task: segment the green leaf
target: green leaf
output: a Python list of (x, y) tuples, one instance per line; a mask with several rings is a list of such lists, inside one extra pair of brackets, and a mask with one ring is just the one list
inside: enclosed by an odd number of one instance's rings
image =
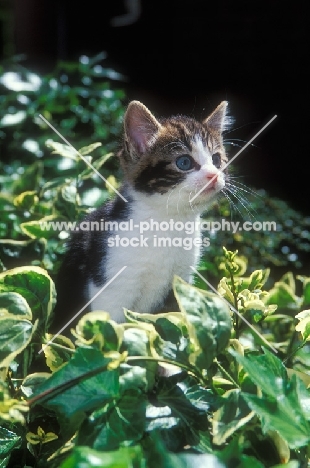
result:
[(166, 445), (171, 451), (179, 451), (185, 443), (193, 446), (198, 450), (204, 449), (211, 450), (210, 438), (208, 433), (209, 429), (209, 421), (208, 416), (216, 403), (218, 405), (218, 397), (214, 395), (211, 391), (198, 385), (195, 380), (184, 372), (176, 374), (167, 378), (163, 377), (157, 379), (156, 392), (152, 392), (147, 412), (148, 422), (147, 430), (151, 433), (158, 430)]
[(250, 275), (248, 289), (251, 291), (257, 290), (261, 290), (268, 278), (270, 273), (270, 269), (267, 269), (263, 270), (256, 270)]
[(37, 238), (42, 238), (46, 239), (57, 238), (61, 229), (60, 228), (56, 229), (56, 226), (60, 226), (60, 223), (68, 222), (68, 218), (62, 216), (56, 215), (51, 215), (43, 217), (39, 220), (34, 220), (21, 223), (20, 227), (23, 232), (30, 237), (34, 239)]
[(93, 168), (92, 167), (88, 167), (79, 174), (79, 179), (84, 180), (88, 179), (93, 176), (95, 175), (95, 171), (93, 169), (94, 167), (98, 172), (102, 166), (110, 159), (110, 157), (114, 155), (114, 153), (109, 153), (104, 155), (92, 162), (92, 164)]
[(34, 320), (39, 319), (44, 329), (48, 322), (56, 300), (55, 297), (56, 295), (54, 283), (46, 271), (39, 267), (30, 266), (28, 267), (20, 267), (0, 273), (0, 292), (14, 292), (18, 293), (25, 298), (32, 312)]
[(215, 453), (217, 455), (219, 462), (223, 463), (223, 466), (221, 463), (220, 467), (227, 468), (233, 466), (237, 468), (266, 468), (263, 464), (255, 458), (250, 456), (245, 455), (242, 453), (243, 447), (238, 437), (234, 437), (230, 442), (224, 449)]
[[(225, 468), (224, 466), (216, 456), (212, 454), (195, 454), (187, 453), (183, 454), (181, 453), (178, 457), (179, 463), (182, 462), (182, 465), (178, 465), (181, 467), (188, 468)], [(256, 465), (251, 465), (251, 468), (257, 468)], [(250, 464), (249, 466), (246, 468), (249, 468)], [(238, 467), (239, 468), (239, 464)]]
[(56, 142), (52, 140), (47, 140), (46, 142), (46, 146), (52, 149), (53, 149), (53, 154), (58, 154), (64, 157), (67, 157), (75, 161), (79, 160), (79, 157), (77, 151), (72, 147), (68, 145)]
[(217, 445), (222, 445), (235, 432), (250, 421), (254, 417), (255, 413), (250, 410), (239, 390), (233, 389), (226, 392), (222, 397), (224, 399), (224, 403), (219, 410), (216, 411), (213, 416), (213, 443)]
[(298, 448), (307, 445), (310, 440), (310, 426), (307, 422), (304, 417), (293, 389), (292, 392), (287, 394), (285, 401), (277, 401), (269, 397), (260, 398), (254, 395), (244, 394), (242, 395), (252, 410), (256, 412), (262, 422), (262, 428), (265, 434), (270, 430), (275, 430), (286, 440), (290, 448)]
[(300, 465), (298, 461), (297, 460), (293, 460), (289, 462), (284, 464), (273, 465), (272, 468), (300, 468)]
[(84, 315), (79, 321), (76, 328), (76, 336), (79, 340), (78, 343), (86, 343), (99, 348), (103, 352), (118, 351), (123, 337), (123, 328), (115, 322), (110, 319), (109, 314), (101, 312), (94, 311)]
[(58, 214), (66, 217), (70, 220), (75, 220), (77, 216), (77, 208), (80, 203), (80, 199), (78, 194), (77, 189), (74, 183), (61, 187), (58, 192), (57, 197), (55, 201), (55, 209), (58, 213)]
[(275, 283), (274, 287), (269, 291), (269, 295), (266, 299), (266, 304), (277, 304), (279, 308), (283, 308), (298, 309), (301, 304), (301, 300), (295, 293), (295, 282), (290, 272), (282, 277), (280, 281)]
[[(35, 402), (39, 401), (42, 404), (57, 411), (63, 421), (62, 430), (65, 434), (74, 431), (82, 422), (88, 412), (102, 406), (109, 400), (116, 397), (119, 392), (119, 370), (107, 370), (107, 366), (111, 360), (103, 357), (102, 353), (98, 349), (78, 348), (70, 361), (57, 371), (52, 374), (50, 378), (37, 388), (35, 394)], [(42, 394), (42, 399), (38, 398)]]
[[(125, 314), (126, 318), (135, 323), (144, 324), (145, 329), (144, 334), (144, 340), (146, 339), (148, 344), (145, 355), (151, 355), (157, 358), (162, 357), (162, 358), (172, 360), (179, 364), (183, 364), (188, 367), (193, 367), (189, 362), (190, 353), (192, 352), (188, 327), (188, 323), (184, 314), (177, 312), (173, 312), (154, 314), (141, 313), (141, 314), (127, 310), (125, 310)], [(194, 336), (193, 341), (197, 338)], [(147, 325), (152, 324), (152, 326)]]
[(185, 316), (189, 325), (189, 331), (195, 348), (190, 358), (191, 364), (196, 366), (200, 369), (208, 369), (217, 355), (227, 346), (230, 337), (232, 325), (230, 311), (226, 303), (222, 298), (215, 294), (200, 290), (188, 284), (178, 277), (175, 277), (174, 284), (175, 295), (182, 312)]
[(41, 239), (19, 241), (15, 240), (7, 239), (0, 239), (0, 257), (6, 265), (10, 265), (14, 262), (14, 266), (18, 266), (26, 264), (30, 264), (32, 260), (36, 260), (41, 261), (43, 258), (46, 246), (45, 240)]
[[(309, 400), (305, 395), (304, 384), (293, 375), (291, 379), (288, 378), (285, 367), (280, 360), (266, 349), (264, 349), (264, 355), (244, 357), (239, 354), (232, 352), (239, 363), (241, 363), (250, 378), (263, 392), (263, 396), (260, 397), (243, 392), (242, 395), (252, 410), (255, 411), (262, 421), (262, 428), (265, 433), (271, 430), (277, 431), (280, 435), (288, 444), (290, 448), (297, 448), (306, 445), (310, 440), (310, 425), (307, 421), (307, 417), (309, 408)], [(308, 409), (303, 409), (304, 404)]]
[(22, 193), (15, 197), (13, 202), (16, 207), (24, 210), (28, 210), (39, 201), (36, 191), (27, 191)]
[(297, 276), (298, 279), (302, 281), (303, 285), (303, 302), (302, 307), (308, 307), (310, 304), (310, 278), (308, 277), (301, 276)]
[(61, 186), (69, 184), (72, 182), (70, 178), (62, 176), (61, 177), (57, 177), (44, 183), (43, 187), (41, 188), (41, 192), (42, 194), (46, 191), (61, 187)]
[(146, 459), (146, 464), (147, 468), (189, 468), (180, 459), (180, 458), (173, 454), (168, 451), (165, 445), (157, 432), (153, 431), (149, 437), (145, 437), (143, 441), (143, 446)]
[(92, 152), (97, 148), (103, 145), (102, 144), (101, 142), (96, 142), (84, 147), (83, 147), (78, 150), (81, 155), (85, 156)]
[(289, 381), (287, 376), (286, 369), (280, 359), (275, 356), (266, 349), (264, 349), (264, 355), (258, 356), (249, 354), (245, 357), (231, 350), (231, 352), (249, 375), (250, 379), (266, 394), (276, 398), (285, 392), (285, 388)]
[[(154, 387), (155, 380), (155, 376), (158, 364), (155, 361), (143, 360), (143, 357), (151, 355), (150, 344), (147, 333), (144, 330), (132, 327), (134, 328), (125, 328), (123, 340), (120, 351), (121, 352), (127, 351), (129, 357), (128, 361), (130, 365), (126, 364), (121, 364), (121, 372), (120, 383), (123, 389), (134, 388), (139, 388), (147, 391)], [(130, 361), (130, 356), (142, 356), (141, 360)]]
[(140, 446), (126, 447), (122, 447), (116, 451), (107, 451), (103, 452), (81, 446), (83, 447), (75, 447), (72, 454), (60, 465), (60, 468), (91, 468), (96, 467), (103, 468), (145, 468), (143, 453)]
[(15, 292), (9, 292), (7, 293), (0, 293), (0, 317), (4, 315), (10, 314), (25, 319), (32, 320), (32, 313), (30, 308), (27, 302), (24, 297), (19, 294)]
[(26, 397), (29, 398), (32, 396), (37, 386), (41, 384), (47, 380), (47, 379), (52, 375), (46, 372), (36, 372), (38, 373), (28, 374), (23, 381), (21, 386), (21, 390)]
[(306, 310), (304, 310), (295, 316), (299, 321), (299, 322), (296, 326), (296, 331), (297, 331), (301, 332), (303, 340), (305, 341), (309, 341), (310, 339), (310, 309)]
[(145, 430), (146, 418), (146, 397), (142, 392), (137, 389), (132, 389), (126, 391), (117, 399), (109, 403), (103, 408), (92, 413), (90, 417), (84, 422), (80, 429), (78, 436), (78, 443), (89, 446), (98, 450), (117, 449), (122, 442), (137, 442), (141, 439)]
[[(168, 406), (171, 410), (172, 416), (182, 419), (186, 424), (189, 427), (193, 430), (205, 430), (208, 428), (207, 411), (209, 408), (208, 398), (209, 394), (207, 390), (205, 390), (205, 399), (199, 400), (197, 402), (199, 407), (195, 407), (191, 401), (186, 396), (180, 387), (174, 383), (174, 378), (163, 378), (159, 380), (156, 389), (157, 393), (156, 400), (158, 405), (163, 406)], [(202, 397), (202, 387), (200, 397)]]
[(7, 368), (13, 359), (25, 349), (30, 342), (36, 329), (37, 321), (34, 326), (30, 321), (11, 316), (0, 317), (0, 328), (1, 332), (0, 337), (0, 367)]
[(43, 171), (43, 164), (41, 161), (37, 161), (25, 169), (23, 175), (13, 182), (12, 191), (16, 194), (21, 194), (22, 192), (33, 191), (38, 191), (42, 177)]
[(0, 427), (0, 467), (5, 468), (8, 464), (12, 451), (20, 447), (22, 443), (22, 438), (15, 433), (3, 427)]

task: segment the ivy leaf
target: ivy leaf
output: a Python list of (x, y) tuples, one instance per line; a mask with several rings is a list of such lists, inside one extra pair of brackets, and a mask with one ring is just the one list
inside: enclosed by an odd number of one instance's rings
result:
[(32, 313), (28, 303), (23, 296), (15, 292), (4, 292), (0, 294), (0, 316), (10, 314), (20, 318), (25, 319), (32, 320)]
[(143, 323), (148, 332), (148, 336), (144, 331), (145, 338), (151, 345), (147, 353), (152, 355), (155, 357), (161, 357), (175, 361), (175, 362), (189, 366), (189, 358), (192, 351), (191, 346), (187, 320), (183, 313), (177, 312), (171, 312), (155, 314), (140, 314), (126, 310), (125, 315), (129, 320), (140, 324)]
[[(134, 328), (126, 328), (124, 331), (124, 336), (120, 352), (128, 351), (128, 361), (130, 365), (122, 364), (121, 369), (120, 386), (125, 389), (137, 387), (147, 391), (153, 387), (155, 383), (155, 376), (158, 365), (157, 362), (147, 360), (143, 360), (143, 357), (151, 356), (150, 345), (146, 331), (144, 330), (132, 327)], [(133, 357), (142, 356), (141, 360), (130, 361), (130, 356), (135, 356)]]
[(249, 410), (249, 408), (239, 390), (233, 389), (226, 392), (222, 397), (224, 400), (224, 404), (213, 414), (213, 443), (217, 445), (222, 445), (235, 432), (251, 420), (255, 415), (254, 411)]
[(56, 300), (55, 286), (51, 278), (45, 270), (39, 267), (33, 266), (27, 267), (20, 267), (0, 273), (0, 292), (16, 292), (25, 298), (32, 312), (34, 320), (38, 319), (45, 329), (49, 321), (50, 316)]
[(78, 194), (77, 189), (74, 183), (68, 184), (59, 189), (55, 202), (55, 208), (58, 214), (67, 218), (70, 220), (76, 219), (77, 215), (77, 207), (80, 203), (80, 199)]
[(4, 316), (0, 318), (0, 328), (1, 332), (0, 337), (0, 368), (7, 368), (13, 359), (25, 349), (31, 341), (38, 324), (37, 320), (34, 325), (28, 320), (22, 319), (20, 317)]
[(43, 171), (43, 163), (40, 161), (36, 161), (36, 162), (27, 167), (26, 168), (22, 176), (15, 180), (12, 187), (14, 194), (20, 194), (24, 192), (38, 190), (42, 179)]
[(143, 460), (144, 459), (143, 452), (140, 446), (126, 447), (122, 447), (118, 450), (114, 451), (107, 451), (103, 452), (81, 446), (82, 447), (75, 447), (71, 455), (61, 464), (60, 468), (91, 468), (95, 467), (114, 468), (127, 468), (131, 467), (136, 468), (142, 468), (145, 466)]
[(95, 149), (103, 145), (102, 144), (101, 142), (96, 142), (84, 147), (83, 147), (79, 149), (79, 153), (84, 156), (89, 155), (89, 153), (93, 152)]
[(40, 385), (37, 389), (30, 403), (34, 404), (38, 402), (49, 408), (54, 409), (59, 415), (63, 422), (62, 427), (64, 434), (71, 433), (79, 426), (85, 417), (87, 412), (97, 407), (101, 407), (107, 401), (117, 396), (119, 392), (119, 370), (106, 370), (108, 365), (111, 360), (104, 357), (100, 351), (95, 349), (82, 348), (78, 348), (70, 361), (57, 371), (52, 374), (50, 378)]
[(147, 431), (151, 433), (158, 430), (166, 445), (171, 451), (179, 451), (186, 443), (195, 447), (199, 450), (203, 447), (210, 447), (209, 426), (208, 415), (215, 406), (218, 405), (218, 398), (209, 390), (197, 385), (196, 380), (184, 372), (168, 377), (162, 377), (158, 379), (156, 387), (156, 392), (151, 393), (150, 402), (147, 413), (148, 421)]
[(305, 390), (302, 382), (294, 375), (289, 379), (287, 375), (285, 367), (280, 360), (266, 349), (264, 349), (264, 355), (260, 356), (252, 356), (244, 357), (234, 352), (232, 352), (239, 363), (241, 363), (250, 378), (263, 392), (263, 396), (260, 397), (243, 392), (242, 395), (252, 410), (256, 412), (262, 421), (262, 427), (264, 432), (271, 430), (278, 431), (280, 435), (288, 444), (290, 448), (297, 448), (306, 445), (310, 440), (310, 425), (307, 421), (307, 417), (308, 413), (303, 409), (303, 404), (309, 405), (309, 399), (305, 398)]
[(285, 388), (289, 381), (287, 375), (285, 367), (281, 361), (266, 349), (264, 349), (264, 355), (259, 356), (251, 355), (243, 356), (233, 351), (229, 351), (234, 355), (236, 359), (244, 368), (253, 382), (266, 394), (276, 398), (285, 391)]
[(52, 149), (52, 153), (61, 155), (61, 156), (69, 158), (75, 161), (76, 161), (80, 158), (79, 157), (76, 150), (70, 146), (68, 145), (53, 141), (54, 140), (47, 140), (46, 142), (46, 146)]
[(13, 432), (3, 427), (0, 427), (0, 467), (5, 468), (8, 464), (10, 457), (11, 452), (15, 449), (20, 448), (22, 441), (22, 437)]
[(206, 430), (208, 427), (208, 423), (206, 411), (209, 409), (208, 398), (210, 396), (207, 390), (205, 390), (204, 400), (200, 401), (203, 393), (202, 387), (200, 397), (197, 402), (197, 406), (194, 405), (195, 400), (190, 401), (186, 396), (180, 386), (174, 384), (174, 378), (161, 378), (157, 384), (156, 391), (156, 404), (160, 406), (168, 406), (171, 410), (172, 416), (182, 419), (186, 424), (189, 427), (193, 430)]
[(302, 307), (308, 307), (310, 304), (310, 277), (298, 276), (297, 277), (303, 284), (303, 302)]
[(34, 220), (25, 222), (20, 224), (20, 227), (23, 232), (24, 233), (33, 239), (40, 238), (49, 239), (54, 238), (58, 238), (59, 233), (61, 229), (55, 229), (54, 226), (56, 227), (56, 223), (60, 223), (64, 222), (68, 222), (68, 218), (58, 215), (49, 215), (44, 217), (39, 220)]
[(46, 243), (44, 239), (34, 239), (19, 241), (11, 239), (0, 239), (0, 257), (5, 264), (6, 265), (10, 265), (12, 269), (13, 267), (31, 263), (32, 260), (37, 260), (42, 261), (46, 247)]
[(14, 198), (13, 202), (16, 207), (25, 210), (30, 210), (33, 205), (37, 204), (39, 200), (36, 192), (34, 191), (27, 191), (20, 194)]
[(276, 401), (275, 399), (268, 397), (260, 398), (254, 395), (246, 394), (244, 392), (243, 396), (252, 410), (256, 412), (262, 422), (262, 428), (265, 434), (270, 430), (274, 430), (278, 432), (288, 444), (290, 448), (298, 448), (307, 445), (310, 440), (310, 426), (305, 419), (293, 389), (292, 392), (287, 394), (285, 401)]
[(38, 372), (36, 373), (30, 374), (26, 376), (22, 383), (21, 388), (22, 393), (28, 398), (30, 398), (33, 394), (36, 388), (37, 387), (44, 382), (52, 375), (46, 372)]
[[(75, 347), (71, 340), (65, 336), (61, 335), (57, 335), (53, 340), (53, 343), (57, 344), (61, 346), (60, 348), (47, 345), (48, 346), (44, 346), (43, 350), (46, 360), (46, 364), (52, 372), (56, 371), (58, 369), (63, 365), (69, 361), (72, 355), (72, 353), (75, 349)], [(53, 338), (53, 334), (46, 334), (45, 337), (48, 343)]]
[(123, 328), (111, 319), (108, 313), (94, 311), (86, 314), (80, 319), (76, 327), (74, 334), (78, 339), (77, 344), (97, 346), (103, 352), (118, 351), (123, 337)]
[(279, 308), (298, 309), (301, 304), (301, 300), (295, 293), (295, 281), (291, 273), (287, 273), (279, 281), (275, 283), (274, 287), (269, 291), (269, 294), (265, 301), (267, 305), (272, 304), (277, 304)]
[[(104, 164), (110, 159), (110, 157), (114, 155), (114, 153), (109, 153), (100, 157), (100, 158), (93, 161), (92, 165), (98, 172)], [(82, 171), (79, 175), (79, 179), (84, 180), (88, 179), (94, 175), (95, 173), (93, 169), (94, 168), (88, 167)]]
[(302, 311), (295, 316), (299, 321), (299, 322), (296, 326), (296, 331), (299, 331), (302, 335), (303, 340), (305, 341), (309, 341), (310, 339), (310, 309)]
[(222, 298), (215, 294), (200, 290), (188, 284), (180, 278), (175, 277), (174, 282), (174, 292), (182, 313), (184, 314), (187, 320), (188, 328), (194, 349), (189, 359), (191, 364), (196, 366), (200, 369), (208, 369), (217, 355), (227, 346), (230, 337), (232, 325), (230, 311), (228, 306)]
[(146, 418), (146, 397), (138, 388), (125, 391), (121, 396), (113, 401), (106, 404), (105, 407), (94, 412), (91, 415), (83, 424), (80, 429), (77, 442), (81, 444), (86, 445), (98, 450), (117, 449), (122, 442), (132, 443), (141, 439), (145, 430)]

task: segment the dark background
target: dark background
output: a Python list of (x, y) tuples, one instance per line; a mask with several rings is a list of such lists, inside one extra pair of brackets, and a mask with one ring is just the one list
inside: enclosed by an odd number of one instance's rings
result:
[[(13, 32), (14, 52), (27, 54), (28, 65), (36, 72), (51, 71), (57, 59), (76, 59), (82, 54), (93, 55), (101, 51), (108, 52), (107, 64), (128, 77), (125, 86), (128, 98), (142, 100), (157, 116), (178, 113), (190, 114), (198, 118), (206, 116), (222, 100), (229, 100), (231, 114), (235, 119), (234, 130), (227, 135), (227, 139), (240, 139), (246, 142), (276, 113), (277, 118), (237, 160), (235, 166), (247, 185), (267, 189), (271, 195), (281, 197), (308, 215), (309, 186), (308, 155), (308, 59), (307, 10), (305, 1), (223, 0), (209, 2), (205, 0), (122, 0), (77, 2), (72, 0), (14, 0), (12, 27)], [(138, 7), (135, 18), (123, 25), (116, 25), (120, 16), (125, 14), (130, 5)], [(235, 154), (237, 147), (231, 147), (231, 155)]]

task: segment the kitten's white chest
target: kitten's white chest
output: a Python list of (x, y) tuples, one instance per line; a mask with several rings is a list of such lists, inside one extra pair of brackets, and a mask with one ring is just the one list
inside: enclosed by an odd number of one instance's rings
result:
[[(106, 258), (103, 265), (107, 281), (109, 281), (126, 265), (126, 269), (91, 303), (91, 310), (104, 310), (110, 313), (111, 317), (119, 322), (124, 320), (123, 307), (127, 308), (137, 312), (153, 312), (159, 309), (171, 288), (174, 275), (178, 275), (186, 281), (190, 281), (190, 266), (196, 264), (200, 253), (199, 248), (193, 245), (192, 239), (199, 237), (199, 231), (190, 232), (183, 229), (171, 231), (169, 223), (179, 222), (179, 226), (190, 221), (192, 226), (199, 218), (192, 213), (179, 219), (169, 217), (165, 205), (155, 205), (153, 209), (138, 200), (134, 204), (131, 217), (134, 228), (128, 231), (114, 232), (110, 238), (110, 244), (114, 246), (108, 248)], [(91, 283), (89, 287), (89, 294), (92, 298), (101, 288)], [(146, 229), (148, 224), (151, 229)], [(144, 232), (140, 233), (143, 226)]]

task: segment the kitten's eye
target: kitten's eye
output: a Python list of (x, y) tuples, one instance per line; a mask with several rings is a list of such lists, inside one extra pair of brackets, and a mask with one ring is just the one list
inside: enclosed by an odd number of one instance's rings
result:
[(191, 170), (194, 166), (194, 162), (191, 156), (187, 155), (183, 155), (176, 158), (176, 162), (175, 160), (176, 165), (180, 170), (185, 171)]
[(212, 156), (212, 160), (213, 164), (216, 168), (220, 168), (221, 164), (221, 157), (220, 153), (214, 153)]

